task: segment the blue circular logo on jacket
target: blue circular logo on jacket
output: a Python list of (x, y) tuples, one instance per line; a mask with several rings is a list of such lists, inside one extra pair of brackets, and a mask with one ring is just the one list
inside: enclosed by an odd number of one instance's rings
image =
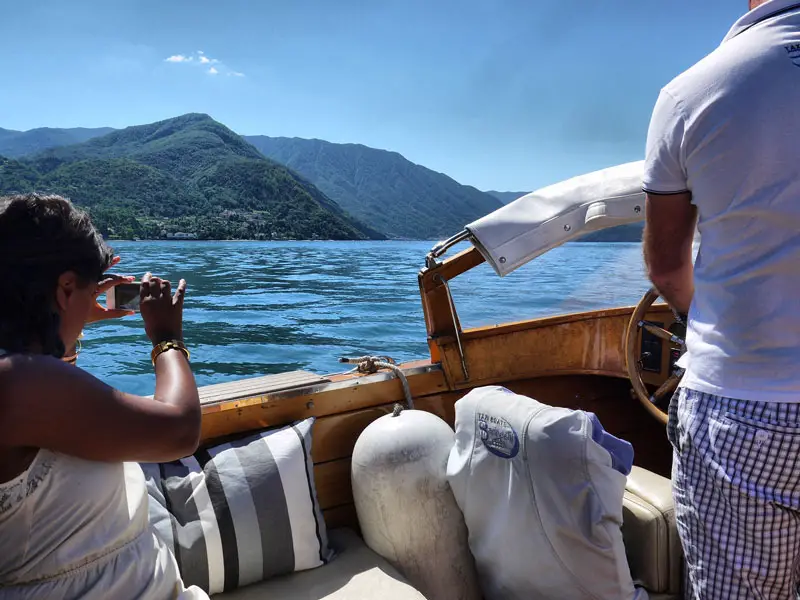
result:
[(482, 443), (490, 453), (504, 459), (510, 459), (515, 457), (519, 451), (519, 439), (517, 434), (511, 425), (503, 418), (482, 413), (477, 413), (476, 417), (478, 430)]

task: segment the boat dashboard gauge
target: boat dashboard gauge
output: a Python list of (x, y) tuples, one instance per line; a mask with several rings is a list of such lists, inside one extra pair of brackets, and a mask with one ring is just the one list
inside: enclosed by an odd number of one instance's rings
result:
[[(683, 353), (683, 347), (677, 344), (665, 342), (660, 338), (647, 330), (642, 330), (639, 362), (643, 371), (661, 374), (664, 366), (664, 351), (668, 351), (667, 373), (674, 372), (676, 363)], [(686, 335), (686, 326), (678, 322), (673, 322), (665, 329), (674, 335), (684, 340)], [(653, 320), (651, 324), (661, 328), (665, 328), (666, 322)]]

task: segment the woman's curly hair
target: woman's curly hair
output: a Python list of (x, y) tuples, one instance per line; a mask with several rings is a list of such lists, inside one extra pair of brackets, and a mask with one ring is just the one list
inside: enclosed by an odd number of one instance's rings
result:
[(111, 263), (114, 254), (92, 224), (88, 215), (62, 196), (31, 194), (0, 197), (0, 349), (10, 352), (29, 352), (34, 348), (44, 354), (60, 357), (66, 352), (59, 334), (60, 319), (56, 307), (56, 292), (59, 276), (68, 271), (74, 271), (81, 282), (88, 285), (96, 283)]

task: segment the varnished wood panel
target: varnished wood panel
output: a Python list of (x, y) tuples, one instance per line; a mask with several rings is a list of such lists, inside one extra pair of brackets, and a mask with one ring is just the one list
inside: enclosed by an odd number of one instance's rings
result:
[[(319, 417), (379, 406), (395, 402), (404, 402), (404, 396), (400, 382), (396, 378), (388, 379), (385, 373), (381, 374), (347, 378), (327, 384), (204, 406), (201, 435), (202, 442), (240, 432), (282, 425), (297, 420), (313, 416)], [(439, 369), (408, 377), (412, 395), (418, 397), (442, 392), (447, 390), (443, 374)]]
[(356, 512), (355, 506), (353, 503), (331, 508), (322, 511), (326, 526), (328, 530), (344, 527), (351, 529), (360, 535), (361, 531)]
[[(392, 412), (393, 403), (380, 406), (321, 418), (316, 421), (313, 431), (312, 455), (315, 463), (330, 461), (351, 456), (356, 440), (363, 430), (374, 420)], [(454, 403), (464, 393), (455, 393), (438, 394), (416, 399), (415, 408), (435, 414), (452, 426), (454, 422)]]
[[(468, 330), (462, 335), (470, 378), (465, 382), (457, 346), (454, 340), (442, 343), (442, 370), (413, 375), (408, 378), (414, 395), (418, 397), (482, 385), (557, 375), (600, 375), (627, 378), (624, 356), (624, 334), (632, 309), (613, 309)], [(369, 376), (338, 375), (330, 377), (331, 382), (288, 391), (281, 391), (207, 405), (203, 408), (202, 441), (206, 441), (234, 433), (280, 425), (310, 416), (324, 417), (403, 401), (402, 389), (398, 380), (380, 374)], [(655, 306), (647, 318), (658, 319), (670, 311), (664, 306)], [(667, 377), (665, 372), (659, 375), (648, 375), (646, 382), (657, 385)]]
[(306, 371), (292, 371), (266, 376), (243, 379), (205, 386), (198, 387), (201, 404), (206, 404), (262, 395), (310, 385), (325, 383), (329, 379)]
[[(443, 367), (452, 386), (459, 388), (558, 375), (600, 375), (627, 378), (625, 355), (625, 334), (633, 308), (620, 308), (547, 318), (468, 330), (462, 334), (462, 343), (469, 373), (469, 380), (464, 379), (458, 347), (455, 339), (439, 340)], [(647, 315), (647, 319), (662, 320), (671, 313), (665, 305), (656, 305)], [(648, 377), (648, 383), (659, 384), (666, 378), (667, 356), (663, 360), (664, 372)]]
[(485, 259), (475, 247), (470, 247), (452, 256), (446, 258), (438, 265), (430, 269), (425, 269), (421, 271), (419, 277), (421, 288), (425, 291), (430, 290), (440, 285), (435, 275), (440, 275), (444, 280), (448, 281), (485, 262)]
[(314, 478), (320, 507), (322, 510), (354, 502), (353, 501), (350, 473), (351, 459), (347, 458), (318, 464), (314, 468)]
[(596, 374), (625, 377), (624, 346), (624, 334), (630, 312), (608, 316), (570, 321), (542, 326), (533, 324), (528, 328), (514, 328), (507, 332), (499, 332), (495, 335), (488, 335), (482, 330), (473, 335), (467, 331), (461, 339), (469, 373), (469, 381), (465, 381), (457, 344), (451, 343), (442, 346), (443, 366), (456, 387), (473, 386), (546, 376), (570, 374)]
[(484, 258), (476, 248), (472, 247), (446, 259), (438, 265), (430, 269), (424, 269), (420, 272), (418, 280), (430, 352), (430, 359), (434, 362), (441, 362), (441, 357), (438, 340), (441, 336), (451, 336), (455, 335), (456, 330), (461, 331), (461, 326), (457, 312), (453, 315), (444, 283), (484, 262)]

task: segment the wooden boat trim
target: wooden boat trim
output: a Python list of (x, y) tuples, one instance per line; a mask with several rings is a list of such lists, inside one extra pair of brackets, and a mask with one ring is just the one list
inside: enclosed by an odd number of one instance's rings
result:
[[(301, 384), (289, 387), (266, 391), (262, 393), (254, 393), (235, 398), (212, 399), (204, 404), (204, 412), (210, 407), (226, 404), (232, 401), (245, 403), (256, 402), (275, 401), (309, 395), (318, 394), (395, 379), (395, 375), (388, 371), (382, 371), (377, 373), (366, 375), (355, 373), (326, 376), (318, 376), (314, 383)], [(441, 371), (441, 365), (427, 362), (421, 365), (419, 360), (414, 362), (399, 365), (405, 375), (409, 377), (433, 372)]]
[[(236, 433), (283, 425), (293, 421), (313, 416), (320, 417), (399, 402), (403, 403), (405, 399), (401, 383), (391, 372), (380, 372), (372, 375), (344, 374), (329, 377), (330, 382), (232, 400), (209, 403), (203, 406), (201, 439), (203, 443)], [(400, 365), (408, 380), (412, 394), (416, 398), (448, 391), (442, 367), (424, 360)]]
[[(511, 381), (559, 375), (599, 375), (623, 379), (628, 378), (625, 359), (625, 344), (628, 322), (634, 309), (630, 307), (608, 309), (551, 317), (468, 330), (461, 335), (461, 349), (454, 337), (436, 339), (447, 381), (452, 389), (462, 389)], [(649, 318), (658, 319), (660, 315), (671, 314), (667, 305), (655, 305), (648, 313)], [(470, 378), (465, 378), (461, 363), (462, 349)], [(652, 383), (659, 379), (660, 374), (655, 374)]]
[(203, 405), (244, 398), (271, 393), (275, 393), (330, 381), (327, 377), (304, 371), (293, 371), (266, 376), (243, 379), (205, 386), (198, 387), (201, 405)]
[[(570, 323), (574, 323), (582, 321), (591, 321), (608, 317), (623, 316), (630, 316), (635, 307), (629, 306), (617, 308), (602, 309), (549, 317), (543, 317), (534, 319), (470, 328), (463, 331), (462, 340), (477, 339), (532, 329), (550, 327)], [(654, 313), (662, 305), (655, 305), (652, 309)], [(664, 304), (664, 309), (669, 313), (669, 308)]]

